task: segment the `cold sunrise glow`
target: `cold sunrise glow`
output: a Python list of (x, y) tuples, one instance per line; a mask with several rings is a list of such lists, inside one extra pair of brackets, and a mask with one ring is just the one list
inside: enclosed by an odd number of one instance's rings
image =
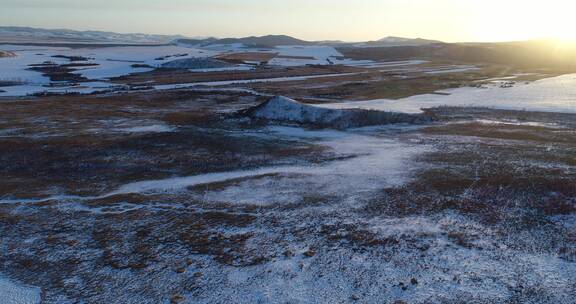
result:
[(380, 39), (383, 34), (413, 38), (422, 37), (452, 42), (483, 41), (509, 41), (550, 37), (566, 39), (576, 39), (573, 29), (576, 25), (572, 17), (576, 4), (568, 0), (530, 1), (514, 0), (501, 1), (491, 0), (482, 1), (470, 0), (316, 0), (179, 0), (163, 1), (141, 0), (103, 0), (99, 1), (77, 0), (1, 0), (0, 21), (6, 25), (31, 26), (47, 28), (64, 28), (124, 32), (137, 32), (161, 34), (180, 34), (190, 36), (236, 37), (271, 34), (285, 34), (308, 40), (332, 40), (359, 41)]

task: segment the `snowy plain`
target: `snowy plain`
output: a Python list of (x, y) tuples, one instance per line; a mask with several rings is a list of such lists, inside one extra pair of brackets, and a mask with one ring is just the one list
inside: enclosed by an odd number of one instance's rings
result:
[(39, 288), (35, 287), (26, 286), (15, 282), (7, 278), (0, 275), (0, 303), (5, 304), (39, 304), (41, 301), (41, 291)]
[[(0, 96), (24, 96), (43, 92), (60, 94), (71, 93), (87, 94), (105, 90), (126, 90), (127, 88), (110, 83), (108, 79), (139, 72), (148, 72), (174, 60), (184, 60), (190, 58), (207, 58), (221, 54), (251, 52), (273, 53), (278, 55), (269, 62), (269, 66), (292, 67), (310, 65), (341, 65), (372, 69), (382, 72), (417, 73), (453, 73), (473, 71), (476, 67), (452, 65), (436, 67), (417, 67), (427, 61), (417, 60), (378, 62), (367, 60), (354, 60), (345, 58), (335, 48), (327, 46), (281, 46), (271, 49), (248, 48), (243, 45), (229, 45), (211, 46), (202, 48), (172, 45), (156, 46), (128, 46), (80, 48), (6, 45), (0, 45), (0, 49), (15, 52), (17, 57), (0, 58), (0, 81), (15, 81), (19, 84), (0, 87)], [(51, 82), (59, 86), (50, 86), (50, 80), (39, 72), (28, 70), (32, 64), (52, 63), (60, 65), (69, 63), (68, 59), (53, 56), (64, 56), (85, 57), (81, 64), (93, 64), (93, 66), (74, 67), (71, 73), (81, 75), (90, 81), (79, 83)], [(230, 81), (215, 81), (156, 86), (155, 89), (164, 89), (183, 88), (191, 86), (220, 86), (245, 83), (298, 81), (317, 78), (358, 75), (366, 72), (336, 74)], [(189, 70), (193, 72), (201, 72), (246, 71), (253, 70), (255, 66), (245, 65), (237, 65), (229, 67)]]
[[(336, 160), (316, 165), (309, 165), (264, 167), (250, 170), (219, 172), (188, 176), (175, 177), (158, 180), (144, 180), (123, 185), (113, 191), (96, 196), (88, 196), (60, 195), (35, 199), (0, 199), (0, 204), (33, 203), (53, 200), (68, 201), (82, 201), (106, 198), (126, 194), (148, 194), (178, 192), (194, 186), (245, 179), (246, 181), (222, 191), (213, 193), (202, 199), (217, 200), (234, 198), (238, 202), (248, 202), (260, 204), (287, 203), (294, 200), (294, 196), (303, 195), (314, 189), (321, 189), (326, 195), (341, 192), (352, 197), (367, 192), (379, 190), (383, 185), (398, 186), (408, 181), (411, 169), (410, 159), (428, 151), (431, 147), (401, 142), (387, 138), (385, 134), (391, 127), (368, 127), (353, 129), (347, 131), (325, 130), (309, 130), (297, 127), (279, 126), (271, 126), (256, 132), (245, 132), (237, 135), (273, 139), (290, 139), (319, 145), (333, 152)], [(169, 132), (173, 130), (163, 126), (150, 126), (122, 129), (123, 132)], [(255, 187), (262, 191), (248, 191)]]
[[(28, 249), (34, 245), (46, 249), (41, 237), (25, 246), (19, 246), (20, 254), (44, 261), (67, 261), (67, 253), (79, 254), (82, 262), (76, 273), (84, 272), (89, 279), (84, 281), (72, 274), (61, 280), (34, 284), (53, 294), (79, 291), (75, 296), (100, 302), (169, 303), (170, 291), (178, 292), (191, 303), (376, 303), (455, 303), (498, 303), (510, 298), (521, 288), (553, 292), (553, 303), (571, 303), (575, 266), (553, 253), (516, 250), (505, 237), (527, 239), (538, 237), (527, 232), (514, 233), (502, 237), (495, 228), (449, 210), (438, 214), (380, 215), (364, 210), (384, 198), (385, 188), (402, 189), (425, 167), (418, 158), (437, 148), (414, 133), (400, 136), (388, 128), (399, 128), (398, 133), (418, 126), (371, 127), (344, 131), (314, 130), (291, 126), (268, 125), (264, 127), (217, 130), (227, 134), (219, 140), (237, 138), (243, 143), (286, 143), (290, 146), (304, 147), (313, 146), (323, 152), (321, 161), (300, 160), (238, 168), (232, 167), (204, 171), (194, 175), (183, 173), (155, 176), (144, 176), (138, 173), (116, 185), (104, 188), (93, 197), (65, 195), (65, 190), (40, 194), (41, 199), (0, 200), (3, 208), (35, 212), (42, 218), (50, 210), (68, 221), (69, 226), (78, 230), (73, 236), (79, 242), (74, 246), (60, 246), (50, 251)], [(194, 135), (151, 118), (135, 124), (106, 121), (101, 127), (114, 131), (116, 137), (143, 135), (138, 139), (157, 138), (153, 143), (163, 152), (174, 145), (160, 140), (171, 135), (190, 138)], [(120, 237), (119, 243), (107, 243), (105, 252), (114, 254), (114, 265), (123, 265), (140, 256), (130, 248), (147, 244), (154, 255), (140, 270), (120, 269), (93, 263), (100, 261), (100, 252), (94, 250), (94, 240), (84, 234), (98, 225), (104, 232), (113, 227), (110, 238)], [(250, 225), (207, 224), (207, 230), (181, 230), (194, 225), (170, 226), (179, 217), (201, 219), (215, 214), (226, 219), (242, 218), (248, 214), (256, 217)], [(477, 89), (479, 93), (493, 91), (489, 96), (512, 99), (529, 91), (513, 93), (521, 88), (500, 88), (495, 85), (492, 89)], [(207, 254), (198, 254), (197, 244), (189, 236), (205, 232), (210, 247)], [(220, 247), (219, 238), (224, 240), (225, 254), (233, 256), (232, 265), (218, 262), (219, 254), (209, 250)], [(174, 246), (177, 242), (163, 239), (181, 233), (191, 247)], [(39, 230), (34, 236), (45, 236), (45, 230), (34, 221), (20, 231)], [(141, 228), (152, 229), (152, 238), (130, 239)], [(132, 150), (128, 157), (116, 160), (123, 166), (141, 151)], [(249, 239), (239, 249), (233, 240), (249, 235)], [(103, 281), (110, 290), (98, 293), (91, 286), (101, 286)], [(412, 112), (419, 112), (420, 104), (413, 104)], [(48, 303), (76, 303), (51, 299)], [(463, 245), (458, 242), (459, 233), (464, 233)], [(412, 201), (413, 196), (403, 196), (400, 200)], [(184, 272), (173, 269), (181, 262)], [(448, 96), (429, 95), (438, 99), (452, 98)], [(17, 242), (22, 231), (11, 236)], [(35, 252), (45, 253), (41, 258), (34, 256)], [(445, 141), (454, 144), (454, 136)], [(139, 292), (144, 284), (147, 293)], [(53, 282), (66, 285), (49, 286)], [(242, 89), (225, 88), (231, 92)], [(297, 115), (297, 111), (285, 114)]]
[[(178, 59), (196, 57), (208, 57), (217, 54), (216, 52), (175, 46), (143, 46), (139, 47), (127, 46), (96, 48), (82, 48), (74, 49), (62, 47), (38, 47), (10, 45), (0, 45), (0, 49), (14, 52), (18, 56), (12, 57), (0, 58), (0, 81), (16, 81), (22, 83), (18, 85), (0, 87), (0, 96), (23, 96), (40, 92), (66, 93), (73, 92), (84, 94), (104, 89), (110, 89), (115, 86), (106, 81), (111, 78), (130, 74), (136, 72), (144, 72), (149, 71), (174, 57)], [(68, 63), (67, 59), (52, 56), (80, 56), (88, 59), (81, 63), (96, 64), (95, 66), (77, 68), (72, 72), (88, 78), (92, 81), (76, 85), (65, 86), (54, 88), (45, 86), (51, 83), (49, 79), (38, 72), (28, 70), (30, 65), (51, 62), (58, 64)], [(134, 67), (135, 63), (141, 67)]]
[(483, 107), (502, 109), (570, 113), (576, 113), (576, 73), (539, 80), (527, 83), (518, 82), (513, 87), (505, 88), (496, 83), (481, 87), (465, 87), (440, 91), (436, 94), (424, 94), (396, 100), (383, 99), (324, 104), (317, 106), (334, 109), (344, 109), (357, 108), (410, 113), (420, 113), (422, 108), (428, 108), (446, 106), (460, 106)]

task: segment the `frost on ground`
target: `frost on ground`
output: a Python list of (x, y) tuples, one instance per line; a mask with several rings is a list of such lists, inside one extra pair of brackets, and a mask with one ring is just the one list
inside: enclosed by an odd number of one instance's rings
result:
[(39, 288), (26, 286), (16, 283), (4, 277), (0, 276), (0, 303), (7, 304), (39, 304), (41, 301), (41, 292)]
[(573, 114), (504, 111), (481, 108), (441, 108), (429, 110), (437, 122), (419, 125), (400, 124), (339, 130), (310, 128), (230, 113), (250, 109), (267, 100), (244, 91), (174, 91), (140, 92), (110, 96), (48, 97), (0, 104), (0, 145), (7, 148), (0, 153), (0, 272), (15, 282), (41, 288), (44, 303), (511, 303), (575, 303), (576, 281), (576, 120)]
[[(328, 196), (336, 196), (341, 194), (348, 199), (377, 190), (384, 186), (402, 185), (409, 177), (409, 160), (427, 150), (428, 147), (407, 144), (377, 136), (362, 134), (367, 129), (359, 129), (348, 132), (309, 131), (298, 128), (275, 127), (256, 133), (256, 135), (271, 140), (275, 138), (282, 139), (287, 137), (293, 140), (301, 140), (310, 141), (330, 149), (334, 155), (334, 161), (313, 165), (264, 167), (253, 170), (213, 173), (160, 180), (142, 181), (124, 185), (106, 196), (140, 193), (160, 193), (181, 190), (186, 188), (208, 186), (219, 183), (230, 185), (218, 191), (199, 192), (198, 199), (207, 202), (219, 202), (224, 201), (236, 204), (262, 205), (279, 204), (289, 204), (303, 200), (307, 195)], [(373, 133), (378, 130), (368, 130)], [(260, 189), (252, 192), (251, 189)]]

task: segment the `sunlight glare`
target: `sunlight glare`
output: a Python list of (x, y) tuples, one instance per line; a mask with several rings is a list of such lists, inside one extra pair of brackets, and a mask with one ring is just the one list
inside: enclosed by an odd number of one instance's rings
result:
[(568, 43), (576, 41), (576, 22), (572, 15), (576, 8), (576, 2), (564, 0), (549, 0), (545, 2), (512, 0), (507, 1), (487, 0), (485, 1), (467, 1), (466, 10), (469, 36), (481, 41), (505, 41), (539, 39), (559, 39)]

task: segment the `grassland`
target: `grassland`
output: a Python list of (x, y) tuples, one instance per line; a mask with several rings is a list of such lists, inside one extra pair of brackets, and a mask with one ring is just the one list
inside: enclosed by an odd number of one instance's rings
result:
[[(0, 205), (0, 271), (27, 284), (42, 287), (45, 303), (93, 302), (192, 303), (286, 302), (300, 293), (315, 301), (375, 302), (448, 303), (524, 302), (555, 303), (570, 301), (576, 257), (576, 241), (571, 224), (576, 213), (576, 120), (573, 115), (476, 109), (442, 108), (428, 110), (437, 122), (415, 128), (407, 126), (346, 132), (289, 130), (314, 134), (311, 138), (269, 134), (269, 126), (230, 114), (265, 100), (247, 93), (176, 91), (138, 92), (99, 96), (70, 96), (34, 98), (0, 103), (1, 172)], [(303, 165), (312, 168), (362, 158), (365, 152), (340, 155), (313, 136), (359, 136), (353, 138), (401, 143), (424, 148), (407, 166), (408, 182), (394, 186), (372, 181), (373, 187), (359, 192), (341, 185), (305, 188), (297, 182), (307, 178), (307, 173), (263, 174), (191, 186), (174, 191), (157, 191), (96, 197), (131, 182), (275, 166)]]

